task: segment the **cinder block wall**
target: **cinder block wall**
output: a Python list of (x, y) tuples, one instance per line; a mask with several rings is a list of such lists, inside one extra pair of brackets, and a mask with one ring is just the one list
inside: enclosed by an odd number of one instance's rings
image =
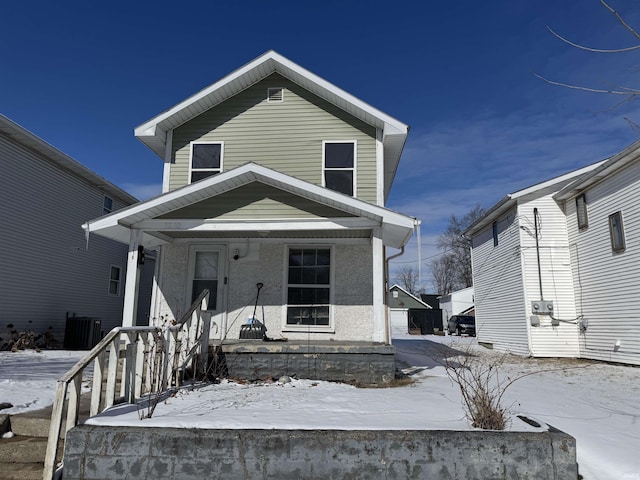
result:
[(122, 478), (133, 480), (162, 480), (166, 479), (199, 480), (204, 478), (237, 479), (321, 480), (332, 479), (369, 479), (510, 480), (518, 478), (532, 480), (577, 480), (577, 471), (575, 439), (557, 430), (543, 432), (435, 431), (234, 430), (86, 426), (82, 424), (68, 432), (64, 458), (63, 480), (112, 480)]

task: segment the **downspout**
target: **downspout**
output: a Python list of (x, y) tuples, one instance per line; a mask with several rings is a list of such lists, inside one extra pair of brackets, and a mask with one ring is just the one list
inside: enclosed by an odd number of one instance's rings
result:
[(388, 293), (389, 263), (392, 259), (396, 258), (404, 254), (405, 249), (404, 245), (400, 247), (400, 252), (399, 252), (387, 258), (384, 263), (384, 277), (384, 297), (385, 307), (384, 311), (385, 319), (385, 344), (391, 344), (391, 337), (389, 316), (388, 299)]

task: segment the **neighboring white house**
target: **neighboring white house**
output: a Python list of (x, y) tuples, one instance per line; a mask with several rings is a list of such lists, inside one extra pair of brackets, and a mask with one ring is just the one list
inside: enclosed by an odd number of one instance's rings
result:
[(392, 338), (400, 335), (407, 334), (409, 329), (410, 312), (417, 310), (431, 310), (432, 307), (396, 283), (389, 290), (389, 296), (388, 301), (391, 332)]
[[(253, 309), (257, 283), (263, 283), (258, 314), (271, 336), (311, 342), (328, 340), (390, 343), (385, 300), (386, 249), (402, 247), (411, 238), (417, 220), (384, 208), (408, 132), (408, 127), (278, 54), (270, 51), (135, 129), (135, 135), (164, 161), (164, 195), (85, 224), (92, 238), (106, 237), (129, 244), (129, 264), (135, 264), (139, 245), (160, 250), (151, 316), (157, 320), (178, 318), (203, 288), (211, 290), (212, 337), (238, 339), (241, 325)], [(135, 274), (127, 277), (124, 323), (134, 323), (131, 312), (135, 305)]]
[(499, 350), (540, 357), (577, 357), (640, 364), (640, 300), (637, 293), (640, 289), (640, 245), (638, 241), (640, 213), (640, 143), (636, 143), (614, 157), (506, 196), (465, 232), (472, 240), (472, 258), (475, 293), (477, 337), (479, 342), (489, 344)]
[(467, 312), (474, 307), (474, 287), (470, 287), (452, 292), (450, 294), (439, 297), (439, 304), (442, 311), (442, 319), (445, 330), (450, 316), (457, 315)]
[(81, 224), (89, 217), (103, 214), (136, 203), (136, 199), (27, 130), (0, 114), (0, 161), (2, 168), (0, 179), (0, 196), (2, 227), (0, 238), (0, 337), (6, 337), (7, 324), (19, 332), (28, 330), (38, 333), (51, 332), (57, 340), (63, 341), (67, 314), (100, 319), (102, 330), (108, 331), (121, 323), (122, 315), (127, 248), (115, 241), (97, 237), (89, 250)]
[(640, 365), (640, 142), (636, 142), (563, 189), (553, 197), (564, 208), (566, 216), (575, 296), (576, 314), (580, 321), (579, 349), (581, 357)]

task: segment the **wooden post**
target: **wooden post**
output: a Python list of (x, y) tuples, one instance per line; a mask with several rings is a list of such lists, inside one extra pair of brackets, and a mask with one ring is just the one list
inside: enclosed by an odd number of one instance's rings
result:
[(138, 298), (139, 282), (140, 279), (138, 262), (139, 258), (139, 252), (138, 247), (142, 245), (143, 233), (141, 229), (132, 229), (130, 233), (129, 251), (127, 259), (127, 266), (123, 312), (123, 326), (136, 326), (136, 314)]
[(100, 413), (100, 407), (105, 364), (105, 351), (103, 351), (97, 355), (94, 361), (93, 383), (91, 397), (90, 416), (94, 416)]

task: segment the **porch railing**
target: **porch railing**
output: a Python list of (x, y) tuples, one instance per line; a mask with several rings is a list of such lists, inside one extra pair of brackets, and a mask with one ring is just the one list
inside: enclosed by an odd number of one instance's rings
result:
[[(56, 468), (56, 456), (60, 441), (60, 435), (64, 424), (65, 433), (78, 424), (82, 379), (85, 368), (94, 361), (89, 417), (94, 416), (117, 403), (134, 403), (144, 395), (161, 393), (173, 387), (180, 386), (188, 369), (203, 373), (207, 362), (210, 319), (206, 313), (210, 291), (204, 290), (179, 321), (166, 326), (117, 327), (108, 333), (91, 351), (58, 380), (52, 414), (44, 465), (43, 480), (51, 480), (57, 477), (62, 467)], [(120, 372), (120, 387), (118, 391), (118, 376)]]

